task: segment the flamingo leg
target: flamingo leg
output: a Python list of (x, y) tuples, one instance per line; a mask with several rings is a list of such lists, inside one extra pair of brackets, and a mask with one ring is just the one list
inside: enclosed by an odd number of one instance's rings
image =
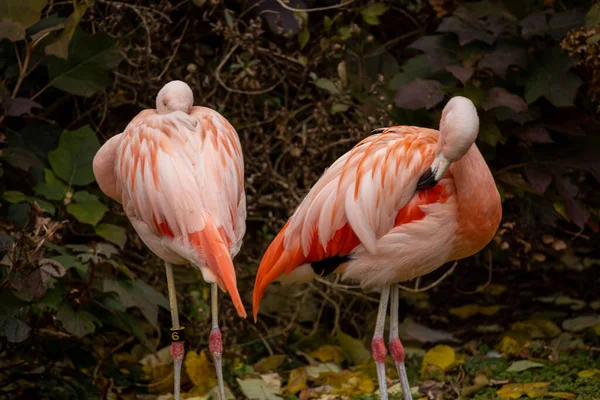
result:
[(217, 283), (211, 283), (211, 304), (212, 326), (209, 342), (209, 347), (214, 359), (218, 383), (219, 395), (220, 400), (226, 400), (225, 393), (222, 369), (222, 349), (223, 349), (220, 329), (218, 326), (218, 287)]
[(170, 351), (174, 364), (174, 400), (180, 400), (181, 369), (185, 351), (183, 337), (183, 327), (180, 326), (179, 321), (176, 293), (172, 265), (165, 261), (165, 267), (167, 279), (168, 291), (171, 315), (172, 322), (171, 335), (172, 342)]
[(385, 361), (387, 350), (385, 346), (383, 337), (385, 326), (385, 321), (390, 292), (390, 286), (387, 286), (382, 289), (381, 294), (378, 311), (375, 330), (371, 345), (373, 357), (375, 361), (379, 385), (380, 395), (380, 400), (388, 400), (386, 375), (385, 370)]
[(393, 284), (391, 288), (390, 322), (389, 340), (388, 345), (392, 357), (395, 363), (400, 379), (403, 392), (403, 400), (412, 400), (412, 396), (406, 372), (404, 360), (405, 352), (398, 333), (399, 327), (398, 319), (399, 303), (399, 288), (397, 284)]

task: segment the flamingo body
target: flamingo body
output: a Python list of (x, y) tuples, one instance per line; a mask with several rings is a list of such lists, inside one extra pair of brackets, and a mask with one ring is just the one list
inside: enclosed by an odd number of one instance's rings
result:
[(344, 278), (359, 281), (363, 287), (379, 288), (427, 274), (447, 262), (467, 257), (478, 252), (493, 238), (501, 219), (500, 197), (490, 171), (475, 144), (471, 145), (465, 155), (451, 166), (443, 178), (432, 188), (417, 191), (418, 181), (427, 171), (439, 151), (440, 132), (431, 129), (405, 126), (383, 128), (379, 133), (368, 137), (336, 161), (317, 182), (268, 248), (260, 264), (254, 289), (253, 310), (256, 319), (261, 299), (268, 284), (274, 281), (285, 283), (304, 282), (322, 273), (340, 272)]

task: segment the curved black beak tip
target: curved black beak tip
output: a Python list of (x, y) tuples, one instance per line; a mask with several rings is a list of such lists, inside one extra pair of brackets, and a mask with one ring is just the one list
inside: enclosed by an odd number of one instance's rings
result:
[(435, 175), (430, 167), (420, 178), (417, 184), (417, 190), (424, 190), (432, 188), (438, 183), (435, 179)]

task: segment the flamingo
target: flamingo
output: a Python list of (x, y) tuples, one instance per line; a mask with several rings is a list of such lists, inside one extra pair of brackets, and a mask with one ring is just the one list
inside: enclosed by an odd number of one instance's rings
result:
[(344, 279), (358, 281), (364, 289), (379, 289), (381, 293), (374, 334), (371, 344), (382, 399), (387, 399), (387, 386), (384, 363), (387, 352), (383, 338), (387, 308), (391, 293), (389, 349), (399, 375), (405, 400), (412, 398), (404, 364), (404, 349), (398, 335), (399, 283), (431, 272), (447, 262), (468, 257), (482, 250), (493, 238), (501, 220), (502, 211), (499, 193), (489, 169), (475, 143), (479, 128), (479, 120), (475, 106), (467, 98), (456, 96), (449, 101), (443, 110), (439, 130), (408, 126), (396, 126), (378, 129), (333, 163), (315, 184), (282, 229), (270, 244), (259, 265), (253, 295), (253, 314), (256, 321), (261, 300), (268, 285), (275, 281), (285, 284), (310, 281), (313, 277), (337, 273)]
[(205, 281), (211, 283), (211, 308), (212, 326), (209, 342), (209, 348), (215, 361), (220, 399), (225, 400), (222, 370), (222, 342), (218, 322), (218, 287), (229, 293), (238, 314), (245, 319), (246, 313), (237, 289), (236, 276), (232, 260), (239, 251), (245, 231), (246, 203), (244, 188), (244, 170), (242, 150), (236, 131), (223, 116), (209, 108), (193, 106), (193, 92), (183, 81), (173, 81), (166, 84), (156, 96), (156, 109), (143, 110), (129, 123), (124, 132), (109, 139), (96, 154), (93, 163), (94, 174), (101, 189), (106, 195), (121, 203), (134, 228), (143, 241), (165, 264), (172, 322), (170, 351), (174, 364), (174, 398), (179, 400), (182, 361), (184, 356), (184, 331), (179, 322), (175, 286), (172, 265), (189, 263), (200, 270)]

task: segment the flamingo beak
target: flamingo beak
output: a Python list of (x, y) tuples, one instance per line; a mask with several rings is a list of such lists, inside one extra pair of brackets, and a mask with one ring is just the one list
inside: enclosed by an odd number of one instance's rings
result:
[(429, 189), (435, 186), (442, 178), (449, 167), (451, 163), (446, 157), (439, 153), (435, 158), (431, 166), (420, 178), (417, 185), (417, 190), (422, 190)]

